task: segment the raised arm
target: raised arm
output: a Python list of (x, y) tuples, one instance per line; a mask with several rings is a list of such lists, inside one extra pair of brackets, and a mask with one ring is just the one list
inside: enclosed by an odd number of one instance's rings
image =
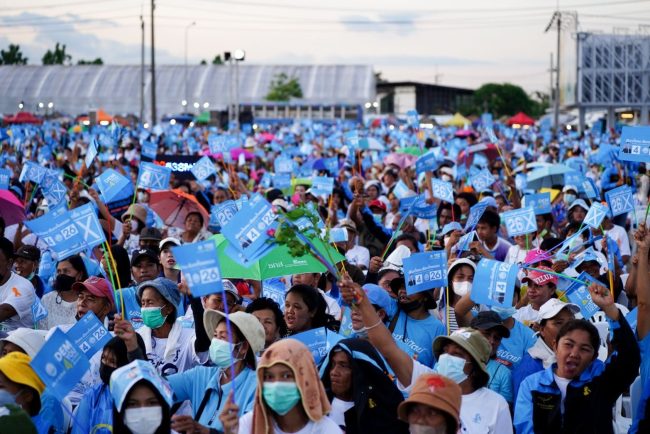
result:
[(641, 224), (635, 234), (635, 239), (637, 243), (638, 251), (638, 258), (636, 282), (636, 293), (638, 313), (637, 314), (637, 335), (639, 340), (644, 339), (650, 331), (650, 281), (648, 259), (649, 261), (650, 239), (650, 232), (645, 224)]

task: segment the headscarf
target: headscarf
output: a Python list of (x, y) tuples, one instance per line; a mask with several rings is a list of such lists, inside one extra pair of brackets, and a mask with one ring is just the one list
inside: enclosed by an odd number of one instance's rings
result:
[(253, 434), (274, 434), (270, 411), (264, 401), (262, 393), (264, 369), (279, 363), (286, 365), (293, 371), (296, 383), (299, 389), (304, 410), (310, 420), (315, 422), (323, 418), (330, 410), (330, 405), (324, 388), (320, 380), (313, 356), (307, 347), (297, 340), (288, 338), (276, 342), (267, 348), (258, 363), (257, 376), (258, 382), (253, 411)]

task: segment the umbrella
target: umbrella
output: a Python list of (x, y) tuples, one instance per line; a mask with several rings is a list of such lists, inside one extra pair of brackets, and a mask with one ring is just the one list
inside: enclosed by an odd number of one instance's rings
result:
[(410, 154), (398, 153), (391, 153), (384, 158), (384, 163), (387, 165), (393, 164), (403, 169), (410, 166), (414, 165), (418, 157)]
[[(293, 274), (327, 272), (326, 267), (310, 253), (296, 258), (291, 255), (286, 245), (276, 245), (270, 252), (248, 267), (243, 266), (233, 259), (225, 252), (230, 243), (221, 235), (215, 235), (214, 238), (217, 245), (217, 253), (223, 278), (237, 278), (257, 280), (261, 280)], [(337, 263), (346, 259), (330, 246), (326, 247), (319, 239), (310, 239), (327, 260)]]
[(367, 139), (368, 143), (368, 149), (371, 150), (376, 150), (383, 151), (385, 148), (377, 138), (372, 137), (368, 137)]
[(420, 147), (416, 146), (409, 146), (411, 147), (406, 147), (396, 150), (397, 153), (403, 154), (407, 154), (412, 155), (418, 157), (424, 154), (423, 150)]
[(457, 162), (461, 162), (470, 163), (473, 161), (473, 155), (476, 153), (483, 153), (490, 160), (495, 160), (500, 157), (499, 153), (497, 149), (496, 145), (489, 143), (480, 143), (482, 144), (473, 145), (468, 147), (460, 152), (459, 153), (457, 158)]
[(463, 129), (462, 129), (455, 132), (454, 136), (460, 138), (466, 138), (472, 136), (476, 137), (476, 133), (471, 130)]
[(445, 122), (444, 123), (445, 126), (455, 126), (462, 127), (471, 123), (471, 121), (463, 116), (459, 113), (457, 112), (453, 117)]
[(203, 218), (204, 226), (207, 226), (209, 219), (209, 214), (193, 195), (188, 194), (179, 189), (174, 190), (152, 191), (150, 195), (149, 207), (158, 214), (166, 225), (183, 228), (186, 215), (192, 212), (199, 212)]
[(245, 160), (251, 160), (254, 158), (254, 154), (251, 152), (242, 148), (235, 148), (230, 150), (231, 157), (235, 160), (239, 159), (239, 157), (242, 153), (244, 156)]
[(556, 185), (564, 185), (564, 174), (574, 170), (562, 164), (551, 164), (551, 165), (540, 167), (530, 171), (527, 175), (527, 187), (531, 189), (537, 190), (541, 188), (550, 188)]
[(19, 112), (13, 116), (11, 115), (5, 116), (2, 121), (6, 124), (37, 124), (39, 125), (43, 123), (42, 119), (29, 112)]
[(22, 203), (15, 195), (8, 190), (0, 190), (0, 216), (4, 219), (6, 226), (18, 223), (25, 220), (25, 211)]
[(534, 125), (535, 121), (530, 117), (524, 113), (520, 112), (510, 118), (506, 122), (508, 126), (519, 125)]

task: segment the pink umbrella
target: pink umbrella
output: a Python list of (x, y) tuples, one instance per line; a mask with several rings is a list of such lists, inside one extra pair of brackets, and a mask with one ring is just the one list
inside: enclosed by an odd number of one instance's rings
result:
[(243, 154), (245, 159), (247, 160), (251, 160), (254, 158), (254, 154), (249, 151), (242, 148), (235, 148), (230, 150), (231, 157), (235, 160), (239, 159), (239, 155)]
[(473, 131), (465, 129), (462, 129), (455, 132), (454, 136), (460, 138), (466, 138), (471, 136), (475, 136), (476, 138), (476, 133)]
[(6, 226), (8, 226), (25, 220), (25, 212), (24, 207), (20, 200), (12, 193), (8, 190), (0, 190), (0, 216), (4, 219)]
[(268, 143), (272, 142), (275, 138), (275, 135), (271, 133), (267, 132), (264, 132), (259, 135), (258, 141), (261, 143)]
[(158, 214), (166, 225), (183, 228), (186, 215), (192, 212), (197, 212), (202, 215), (204, 228), (209, 223), (209, 214), (193, 195), (188, 194), (179, 189), (155, 191), (150, 193), (149, 207)]
[(391, 153), (384, 158), (384, 163), (389, 166), (390, 164), (395, 165), (403, 169), (410, 166), (414, 165), (418, 157), (410, 154), (395, 153)]

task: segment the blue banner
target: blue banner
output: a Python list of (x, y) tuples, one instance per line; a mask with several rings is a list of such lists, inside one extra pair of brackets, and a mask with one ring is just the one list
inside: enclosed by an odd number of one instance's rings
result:
[(603, 220), (607, 214), (608, 210), (605, 206), (598, 202), (594, 202), (590, 208), (584, 220), (584, 224), (586, 224), (595, 229), (600, 229)]
[(312, 194), (317, 195), (326, 196), (331, 195), (334, 187), (334, 178), (330, 177), (318, 176), (312, 177), (312, 185), (310, 189)]
[(87, 150), (86, 153), (84, 161), (86, 168), (89, 168), (92, 164), (96, 156), (97, 156), (99, 145), (95, 136), (90, 142)]
[(89, 360), (97, 351), (101, 351), (111, 338), (110, 333), (99, 320), (92, 311), (88, 311), (82, 318), (78, 320), (72, 328), (67, 332), (67, 336), (83, 353)]
[(633, 127), (625, 126), (622, 130), (620, 143), (621, 143), (618, 156), (619, 160), (624, 161), (650, 162), (650, 127)]
[(155, 190), (168, 190), (172, 169), (165, 166), (162, 166), (146, 162), (141, 162), (137, 182), (137, 187), (139, 188)]
[(210, 176), (217, 173), (214, 165), (212, 161), (208, 156), (204, 156), (194, 164), (190, 170), (196, 179), (200, 181), (204, 180)]
[(418, 175), (422, 173), (434, 171), (438, 169), (438, 161), (435, 152), (429, 152), (419, 157), (416, 161), (416, 172)]
[(533, 208), (529, 207), (517, 209), (502, 213), (502, 217), (504, 221), (509, 236), (514, 236), (527, 234), (535, 232), (537, 229), (536, 217)]
[(11, 171), (8, 169), (0, 169), (0, 189), (8, 190), (9, 186), (11, 177)]
[(452, 184), (449, 182), (436, 179), (431, 179), (432, 189), (432, 195), (439, 199), (454, 204), (453, 188)]
[(470, 179), (470, 183), (476, 192), (480, 192), (482, 191), (489, 190), (492, 185), (496, 180), (489, 170), (483, 169), (472, 177)]
[(113, 169), (108, 168), (96, 180), (97, 186), (103, 198), (106, 203), (112, 202), (116, 196), (118, 196), (121, 191), (130, 184), (130, 180)]
[(83, 243), (83, 239), (76, 225), (72, 220), (69, 213), (64, 208), (56, 211), (51, 211), (36, 219), (25, 221), (26, 226), (37, 236), (43, 240), (57, 256), (57, 260), (61, 260), (84, 250)]
[(403, 259), (403, 265), (406, 287), (406, 291), (408, 295), (441, 287), (447, 287), (447, 256), (444, 250), (437, 251), (418, 253), (413, 254), (409, 257)]
[(584, 319), (589, 320), (594, 314), (600, 310), (598, 306), (593, 302), (587, 286), (595, 283), (603, 287), (602, 283), (598, 282), (585, 272), (582, 272), (576, 279), (581, 282), (573, 281), (566, 290), (565, 295), (570, 302), (579, 306), (582, 315)]
[(94, 247), (106, 241), (105, 236), (95, 210), (93, 206), (89, 203), (79, 207), (75, 208), (69, 211), (69, 214), (71, 219), (77, 227), (82, 240), (84, 250), (90, 248)]
[(481, 283), (478, 285), (474, 285), (471, 294), (471, 299), (476, 303), (491, 306), (511, 307), (517, 278), (518, 267), (514, 264), (510, 264), (490, 259), (481, 259), (477, 265), (474, 281)]
[(535, 215), (548, 214), (552, 212), (551, 196), (549, 192), (529, 195), (524, 196), (524, 206), (533, 208)]
[(89, 369), (90, 365), (88, 360), (81, 350), (69, 339), (64, 332), (57, 328), (52, 334), (42, 347), (31, 362), (31, 366), (52, 394), (61, 402), (66, 396), (81, 379)]
[(179, 246), (173, 246), (172, 251), (175, 259), (180, 267), (194, 298), (196, 297), (223, 292), (216, 244), (213, 238), (208, 240)]
[(468, 232), (474, 230), (485, 210), (488, 206), (488, 202), (478, 202), (470, 208), (470, 212), (466, 222), (465, 231)]
[(605, 192), (605, 198), (613, 216), (617, 216), (629, 212), (634, 212), (633, 190), (627, 185), (623, 185)]

